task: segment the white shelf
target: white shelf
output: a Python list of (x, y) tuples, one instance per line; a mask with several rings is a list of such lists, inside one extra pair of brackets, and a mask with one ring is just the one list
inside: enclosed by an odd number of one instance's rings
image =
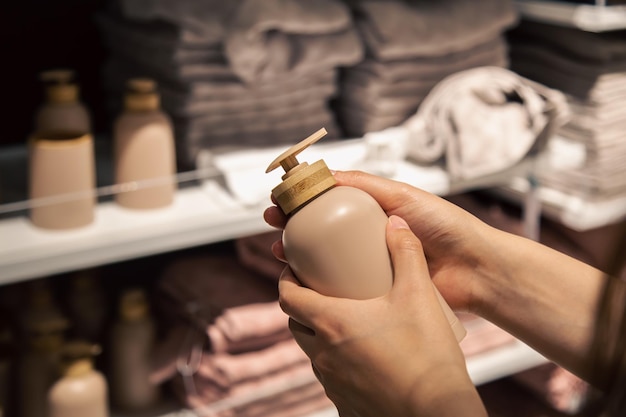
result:
[[(273, 149), (233, 151), (218, 155), (203, 155), (207, 162), (198, 169), (201, 174), (183, 175), (186, 179), (195, 176), (204, 180), (181, 188), (171, 206), (155, 210), (131, 210), (121, 207), (112, 201), (99, 203), (96, 208), (95, 221), (86, 227), (74, 230), (53, 231), (36, 228), (25, 213), (0, 220), (0, 285), (35, 278), (212, 243), (271, 230), (262, 217), (263, 210), (269, 205), (271, 188), (279, 182), (281, 173), (277, 170), (269, 174), (263, 172), (271, 160), (284, 149)], [(399, 160), (391, 177), (439, 195), (481, 187), (491, 187), (505, 184), (513, 178), (526, 175), (546, 162), (542, 156), (534, 159), (527, 159), (506, 172), (461, 183), (452, 183), (442, 166), (419, 166), (407, 160)], [(314, 161), (323, 158), (332, 169), (360, 169), (368, 171), (366, 144), (362, 140), (354, 139), (312, 146), (301, 154), (300, 161)]]
[(34, 227), (26, 215), (0, 220), (0, 284), (4, 284), (79, 269), (215, 242), (269, 230), (262, 218), (262, 207), (252, 208), (241, 208), (216, 182), (208, 181), (204, 185), (190, 187), (179, 190), (172, 205), (164, 209), (135, 211), (123, 208), (113, 202), (100, 203), (96, 209), (95, 221), (87, 227), (74, 230), (51, 231)]
[[(568, 193), (545, 186), (540, 185), (537, 190), (537, 194), (540, 201), (542, 214), (576, 231), (585, 231), (616, 223), (626, 218), (626, 194), (609, 197), (592, 199), (578, 195)], [(522, 203), (530, 188), (529, 182), (523, 178), (516, 178), (506, 186), (494, 188), (493, 192), (514, 202)]]
[(561, 1), (516, 0), (515, 4), (521, 15), (526, 18), (542, 22), (557, 24), (563, 26), (573, 27), (590, 32), (600, 32), (626, 29), (626, 6), (622, 5), (597, 5), (583, 4)]

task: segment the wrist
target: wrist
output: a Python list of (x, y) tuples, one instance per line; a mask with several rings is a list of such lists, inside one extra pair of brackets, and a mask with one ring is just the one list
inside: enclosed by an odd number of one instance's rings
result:
[(459, 373), (458, 371), (448, 374), (443, 378), (427, 381), (426, 386), (416, 387), (412, 392), (412, 397), (409, 402), (411, 405), (410, 415), (424, 417), (486, 417), (487, 413), (483, 403), (475, 387), (466, 373)]

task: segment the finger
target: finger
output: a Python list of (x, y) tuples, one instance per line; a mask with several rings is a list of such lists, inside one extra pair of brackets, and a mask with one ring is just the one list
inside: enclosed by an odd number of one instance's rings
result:
[(390, 254), (394, 271), (394, 287), (401, 293), (412, 291), (421, 291), (427, 285), (431, 287), (432, 285), (422, 245), (419, 239), (415, 236), (406, 222), (398, 216), (390, 216), (386, 231), (387, 244)]
[(286, 216), (279, 207), (275, 206), (271, 206), (266, 208), (263, 214), (263, 218), (269, 225), (276, 228), (283, 229), (287, 221), (287, 217)]
[(325, 299), (326, 297), (308, 288), (302, 286), (293, 273), (291, 269), (287, 266), (283, 271), (278, 282), (279, 298), (279, 302), (280, 306), (285, 313), (299, 323), (311, 329), (316, 330), (315, 321), (320, 312), (323, 312), (326, 307)]
[(335, 171), (334, 177), (339, 185), (346, 185), (355, 187), (361, 189), (369, 194), (380, 203), (384, 210), (388, 212), (401, 205), (405, 204), (405, 200), (411, 196), (411, 198), (422, 195), (426, 198), (429, 193), (418, 189), (407, 184), (360, 171)]
[(303, 325), (292, 318), (289, 318), (288, 322), (288, 326), (296, 342), (309, 358), (314, 357), (317, 351), (316, 347), (317, 345), (316, 341), (315, 332), (308, 327)]
[(279, 260), (286, 263), (287, 262), (286, 257), (284, 252), (284, 248), (282, 240), (278, 240), (273, 243), (271, 247), (272, 254)]

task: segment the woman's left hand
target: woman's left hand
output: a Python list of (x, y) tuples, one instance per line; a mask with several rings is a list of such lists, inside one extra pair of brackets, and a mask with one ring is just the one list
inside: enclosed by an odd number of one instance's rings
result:
[(302, 286), (287, 266), (283, 272), (279, 282), (280, 302), (282, 308), (290, 317), (290, 327), (295, 339), (311, 360), (315, 373), (342, 416), (376, 417), (437, 416), (486, 416), (485, 410), (475, 388), (468, 375), (463, 354), (440, 306), (429, 273), (421, 243), (401, 218), (391, 215), (387, 228), (387, 242), (394, 269), (394, 283), (388, 294), (370, 300), (355, 300), (325, 296)]

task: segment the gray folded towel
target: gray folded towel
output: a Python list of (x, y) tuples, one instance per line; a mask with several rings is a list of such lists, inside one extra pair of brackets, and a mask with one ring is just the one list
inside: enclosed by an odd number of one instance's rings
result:
[(593, 61), (599, 63), (621, 61), (626, 60), (626, 38), (623, 31), (612, 31), (597, 33), (585, 31), (574, 28), (538, 22), (522, 19), (516, 27), (510, 31), (508, 35), (512, 44), (522, 41), (532, 41), (541, 45), (548, 46), (558, 50), (574, 59), (585, 61)]
[(524, 78), (507, 69), (496, 67), (483, 67), (463, 71), (446, 78), (437, 84), (422, 103), (416, 114), (407, 120), (404, 125), (411, 131), (408, 150), (409, 156), (423, 163), (433, 163), (445, 155), (445, 164), (452, 180), (465, 180), (495, 173), (513, 166), (532, 151), (542, 147), (555, 130), (566, 122), (569, 112), (565, 96), (561, 93)]
[(251, 146), (256, 148), (263, 147), (274, 147), (278, 145), (291, 145), (296, 143), (308, 134), (322, 126), (326, 127), (328, 140), (335, 140), (342, 137), (334, 121), (333, 115), (329, 113), (326, 117), (300, 120), (296, 123), (286, 122), (269, 126), (264, 126), (262, 130), (255, 130), (237, 129), (210, 131), (204, 130), (187, 132), (181, 127), (175, 127), (177, 142), (177, 154), (188, 167), (195, 167), (197, 157), (202, 149), (212, 149), (226, 146), (231, 147)]
[(371, 57), (368, 57), (358, 64), (349, 68), (348, 72), (363, 72), (379, 79), (390, 82), (404, 80), (416, 80), (431, 79), (440, 80), (445, 76), (461, 70), (485, 65), (508, 66), (507, 55), (507, 42), (503, 36), (499, 36), (484, 43), (462, 51), (439, 56), (428, 56), (409, 59), (386, 61), (382, 62)]
[(335, 95), (337, 88), (336, 84), (328, 82), (316, 84), (304, 84), (298, 89), (284, 89), (279, 86), (273, 94), (233, 94), (229, 97), (207, 98), (196, 98), (190, 97), (178, 91), (166, 88), (161, 88), (161, 100), (163, 104), (172, 114), (185, 117), (192, 117), (201, 115), (214, 116), (220, 116), (254, 112), (277, 108), (286, 108), (299, 105), (305, 101), (327, 102)]
[(221, 44), (199, 46), (194, 44), (188, 44), (184, 42), (178, 28), (164, 22), (151, 21), (147, 22), (126, 19), (112, 13), (98, 13), (95, 18), (104, 43), (108, 48), (125, 56), (139, 55), (142, 61), (147, 61), (162, 64), (181, 64), (205, 62), (210, 63), (225, 63), (226, 61)]
[(602, 76), (595, 78), (586, 78), (580, 75), (566, 73), (557, 69), (544, 65), (541, 60), (534, 61), (513, 51), (511, 53), (511, 69), (523, 76), (564, 92), (580, 100), (601, 104), (604, 103), (612, 103), (614, 100), (623, 98), (626, 91), (626, 84), (621, 77), (612, 77), (608, 75)]
[(379, 60), (389, 60), (431, 55), (435, 56), (463, 50), (485, 42), (501, 34), (517, 22), (518, 16), (512, 0), (490, 0), (486, 1), (458, 0), (429, 1), (413, 0), (382, 1), (378, 0), (350, 0), (349, 3), (356, 13), (355, 20), (370, 53)]
[(184, 43), (200, 46), (213, 45), (223, 42), (227, 25), (232, 14), (240, 6), (241, 0), (204, 0), (200, 1), (192, 0), (120, 0), (121, 11), (126, 18), (147, 21), (162, 21), (167, 22), (179, 28), (181, 39)]
[(355, 64), (363, 58), (363, 47), (352, 21), (350, 12), (344, 4), (337, 0), (243, 0), (230, 20), (224, 43), (226, 54), (233, 71), (248, 83), (264, 80), (279, 78), (285, 74), (320, 71)]

